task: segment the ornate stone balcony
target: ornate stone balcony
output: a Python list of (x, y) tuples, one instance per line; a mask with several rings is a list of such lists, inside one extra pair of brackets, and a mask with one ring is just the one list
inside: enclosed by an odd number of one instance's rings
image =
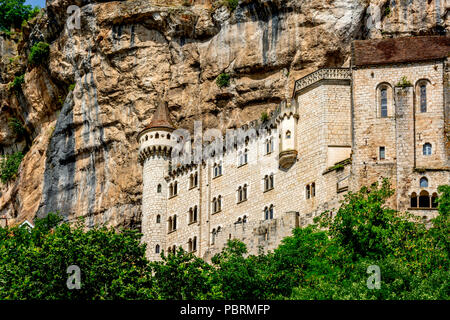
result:
[(351, 73), (349, 68), (326, 68), (324, 69), (320, 69), (300, 79), (295, 82), (295, 86), (294, 95), (302, 91), (308, 87), (320, 81), (327, 80), (346, 80), (351, 81)]

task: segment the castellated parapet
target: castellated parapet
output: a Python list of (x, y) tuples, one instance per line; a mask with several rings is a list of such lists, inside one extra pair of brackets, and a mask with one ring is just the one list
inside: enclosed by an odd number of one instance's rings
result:
[[(291, 102), (284, 102), (265, 119), (252, 121), (237, 130), (218, 135), (213, 142), (200, 141), (207, 157), (196, 162), (193, 156), (189, 162), (175, 164), (171, 155), (179, 141), (166, 104), (158, 104), (151, 123), (139, 135), (139, 160), (143, 165), (142, 233), (150, 260), (159, 260), (161, 251), (172, 251), (180, 247), (208, 260), (225, 246), (228, 240), (236, 238), (245, 242), (250, 254), (275, 249), (283, 238), (290, 235), (293, 228), (310, 224), (316, 216), (325, 211), (332, 215), (347, 192), (368, 185), (385, 177), (390, 178), (396, 191), (389, 204), (400, 211), (410, 211), (428, 220), (437, 214), (436, 202), (437, 186), (450, 182), (449, 117), (448, 80), (449, 76), (447, 58), (450, 46), (449, 41), (433, 37), (354, 42), (351, 68), (321, 69), (297, 81)], [(411, 52), (415, 47), (418, 40), (423, 51), (415, 59)], [(391, 57), (392, 51), (399, 56)], [(385, 63), (378, 58), (382, 55)]]

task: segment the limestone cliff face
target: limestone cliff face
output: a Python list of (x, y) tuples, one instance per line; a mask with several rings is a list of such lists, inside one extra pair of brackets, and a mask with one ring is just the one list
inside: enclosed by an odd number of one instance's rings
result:
[[(112, 226), (137, 226), (141, 221), (141, 168), (137, 160), (137, 134), (150, 120), (158, 97), (164, 97), (168, 102), (171, 113), (178, 126), (191, 128), (194, 120), (203, 119), (203, 126), (225, 128), (259, 118), (262, 111), (270, 111), (282, 100), (290, 97), (295, 80), (320, 67), (348, 65), (351, 41), (357, 39), (443, 32), (448, 28), (447, 12), (441, 1), (405, 0), (326, 0), (321, 1), (291, 0), (243, 0), (232, 13), (221, 1), (157, 1), (141, 0), (115, 1), (47, 0), (47, 9), (18, 34), (0, 37), (1, 60), (0, 65), (0, 145), (5, 153), (29, 148), (20, 168), (16, 181), (1, 186), (0, 215), (6, 214), (12, 223), (58, 211), (70, 220), (83, 215), (88, 225), (103, 223)], [(48, 65), (33, 68), (25, 63), (31, 45), (39, 41), (51, 43)], [(81, 22), (79, 30), (67, 27), (67, 6), (77, 4), (81, 10)], [(25, 124), (27, 139), (16, 138), (7, 124), (10, 117), (16, 117)], [(26, 72), (22, 90), (11, 92), (8, 83), (18, 74)], [(219, 89), (214, 79), (223, 72), (231, 75), (230, 86)], [(75, 84), (74, 90), (69, 90), (70, 84)]]

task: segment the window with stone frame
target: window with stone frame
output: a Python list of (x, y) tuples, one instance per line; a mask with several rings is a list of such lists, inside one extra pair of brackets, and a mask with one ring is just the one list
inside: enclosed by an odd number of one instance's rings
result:
[(422, 82), (419, 87), (419, 92), (420, 112), (423, 113), (427, 112), (427, 87), (426, 83)]
[(432, 154), (432, 145), (429, 143), (425, 143), (423, 146), (423, 155), (424, 155), (428, 156)]
[(273, 219), (274, 213), (273, 205), (272, 204), (270, 205), (265, 207), (264, 210), (264, 218), (265, 220), (269, 220)]

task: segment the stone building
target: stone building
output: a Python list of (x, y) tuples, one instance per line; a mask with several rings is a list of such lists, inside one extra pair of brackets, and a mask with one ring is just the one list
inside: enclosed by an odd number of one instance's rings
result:
[[(314, 217), (326, 210), (334, 211), (348, 190), (356, 190), (384, 177), (389, 177), (397, 193), (390, 201), (394, 208), (415, 213), (427, 219), (437, 215), (435, 199), (438, 185), (450, 183), (450, 165), (448, 74), (447, 58), (450, 51), (449, 37), (428, 36), (353, 42), (351, 68), (334, 68), (320, 69), (296, 81), (291, 103), (283, 103), (267, 117), (253, 121), (238, 130), (227, 131), (226, 136), (213, 130), (193, 139), (179, 133), (171, 122), (167, 105), (162, 103), (158, 106), (151, 122), (139, 135), (139, 159), (143, 166), (142, 234), (150, 260), (159, 260), (161, 250), (172, 251), (179, 246), (207, 259), (222, 249), (228, 239), (238, 238), (246, 243), (250, 253), (273, 249), (296, 227), (310, 224)], [(197, 162), (192, 147), (199, 140), (203, 157)], [(193, 155), (187, 162), (181, 162), (179, 156)]]

